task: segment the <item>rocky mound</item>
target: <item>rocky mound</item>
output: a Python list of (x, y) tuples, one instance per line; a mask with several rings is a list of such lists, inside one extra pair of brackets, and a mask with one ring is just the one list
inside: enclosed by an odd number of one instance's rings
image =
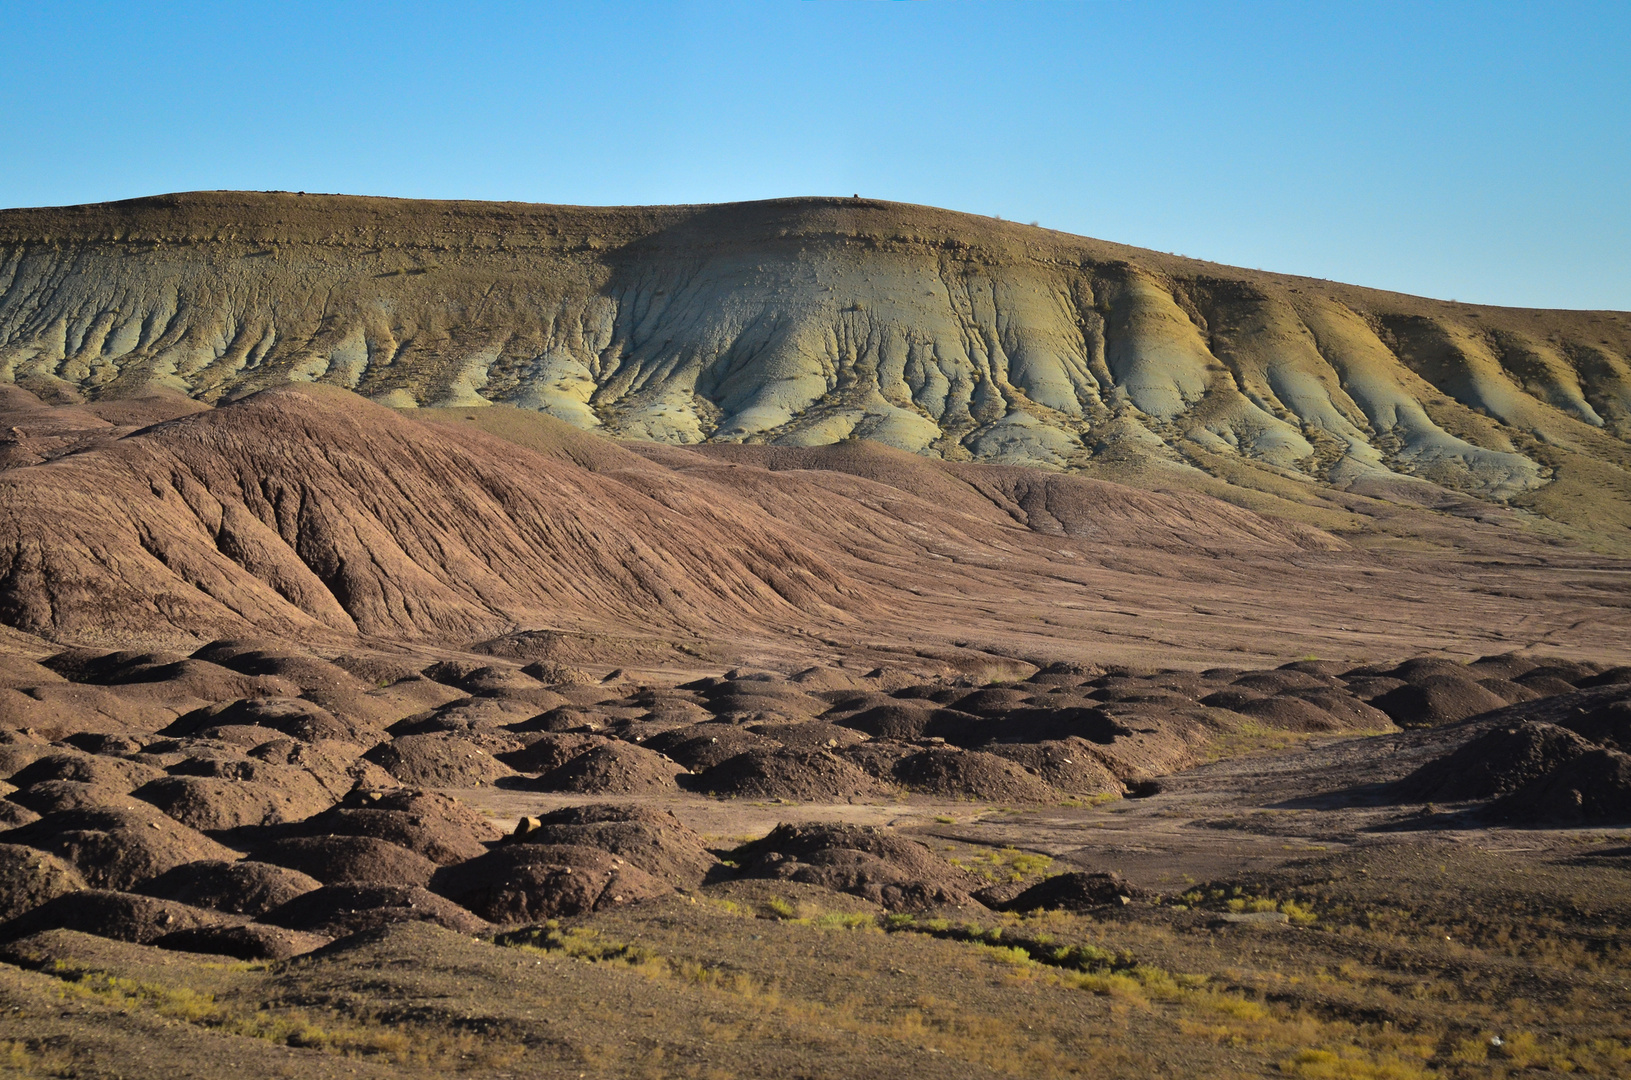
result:
[(291, 868), (253, 860), (236, 861), (207, 860), (179, 866), (142, 883), (137, 890), (143, 894), (186, 904), (190, 906), (249, 916), (258, 916), (320, 886), (321, 881)]
[(379, 740), (380, 734), (368, 726), (342, 720), (315, 702), (296, 697), (259, 697), (212, 705), (184, 715), (162, 733), (168, 735), (210, 737), (212, 732), (225, 727), (260, 727), (305, 742), (327, 739), (363, 742), (366, 746)]
[(1564, 761), (1544, 776), (1490, 806), (1491, 816), (1515, 824), (1575, 825), (1588, 824), (1631, 824), (1631, 755), (1610, 749), (1597, 748)]
[(890, 786), (897, 783), (894, 771), (897, 764), (906, 757), (918, 751), (921, 747), (916, 744), (883, 739), (871, 739), (838, 749), (836, 755), (859, 768), (868, 775)]
[(424, 888), (382, 885), (330, 885), (302, 895), (264, 914), (261, 922), (335, 939), (397, 922), (429, 921), (461, 934), (477, 935), (491, 931), (490, 925), (466, 909)]
[(868, 736), (852, 728), (818, 721), (754, 724), (749, 729), (752, 733), (762, 735), (792, 749), (807, 751), (826, 750), (835, 750), (864, 740)]
[(682, 824), (670, 811), (634, 805), (591, 804), (557, 809), (538, 818), (524, 820), (507, 840), (514, 842), (580, 846), (598, 849), (621, 857), (652, 876), (678, 886), (697, 885), (718, 863), (699, 834)]
[(1631, 695), (1621, 699), (1594, 703), (1559, 718), (1558, 722), (1587, 739), (1606, 747), (1624, 752), (1631, 752)]
[[(1225, 707), (1255, 720), (1266, 726), (1288, 731), (1307, 732), (1321, 732), (1341, 730), (1345, 725), (1330, 713), (1302, 697), (1288, 694), (1237, 699)], [(1217, 699), (1227, 695), (1213, 695), (1207, 699), (1209, 704), (1217, 704)], [(1384, 714), (1381, 719), (1387, 724), (1387, 718)]]
[(430, 887), (492, 923), (504, 925), (539, 921), (550, 918), (582, 914), (669, 893), (672, 888), (621, 857), (597, 849), (572, 845), (523, 843), (503, 846), (475, 860), (439, 870)]
[(608, 741), (572, 758), (564, 764), (542, 775), (530, 785), (538, 790), (598, 794), (641, 794), (675, 789), (675, 776), (685, 771), (683, 767), (655, 751), (624, 742)]
[[(8, 799), (0, 799), (0, 831), (16, 827), (38, 819), (40, 815), (36, 812)], [(8, 789), (6, 793), (8, 797), (11, 793)]]
[(0, 926), (0, 939), (11, 940), (50, 930), (65, 929), (118, 940), (147, 944), (176, 931), (220, 924), (228, 918), (219, 913), (153, 897), (100, 889), (84, 889), (61, 895)]
[(544, 732), (527, 736), (527, 743), (523, 748), (494, 755), (515, 771), (525, 773), (545, 773), (557, 768), (590, 749), (610, 742), (610, 738), (584, 733), (564, 733)]
[(227, 956), (246, 961), (265, 961), (285, 959), (310, 952), (329, 943), (329, 937), (258, 923), (240, 925), (203, 926), (169, 933), (150, 942), (156, 947), (169, 950)]
[(1307, 702), (1335, 721), (1340, 730), (1373, 731), (1390, 731), (1395, 726), (1388, 714), (1344, 690), (1334, 689), (1302, 690), (1291, 692), (1289, 696)]
[(1391, 794), (1402, 801), (1453, 802), (1488, 799), (1511, 794), (1552, 773), (1566, 763), (1593, 751), (1597, 747), (1576, 733), (1556, 725), (1536, 722), (1496, 728), (1475, 738), (1449, 754), (1432, 761), (1391, 785)]
[(723, 797), (765, 799), (787, 799), (813, 802), (879, 798), (888, 795), (889, 789), (856, 766), (826, 751), (775, 750), (751, 750), (734, 756), (690, 779), (692, 789)]
[(771, 751), (779, 747), (778, 741), (754, 732), (743, 726), (720, 722), (709, 722), (669, 729), (646, 739), (642, 745), (667, 757), (692, 771), (701, 772), (740, 754), (755, 750)]
[(288, 837), (260, 847), (255, 851), (256, 859), (298, 871), (325, 884), (358, 884), (412, 887), (427, 885), (438, 866), (419, 854), (389, 842), (366, 836), (321, 835)]
[(982, 747), (985, 752), (1010, 760), (1034, 772), (1037, 778), (1057, 791), (1070, 795), (1092, 795), (1122, 792), (1123, 786), (1113, 773), (1095, 756), (1090, 743), (1077, 737), (1062, 740), (1050, 740), (1033, 743), (989, 743)]
[(911, 741), (922, 737), (935, 710), (933, 706), (926, 703), (903, 701), (878, 704), (834, 720), (836, 724), (862, 732), (874, 738), (901, 741)]
[(454, 798), (443, 793), (408, 787), (378, 789), (359, 786), (347, 794), (340, 804), (341, 809), (370, 809), (403, 812), (463, 833), (483, 842), (497, 839), (503, 834), (490, 819)]
[(38, 816), (60, 811), (106, 807), (130, 807), (135, 797), (124, 789), (70, 780), (50, 780), (36, 783), (5, 796), (9, 802), (28, 809)]
[(894, 773), (901, 783), (915, 791), (944, 797), (977, 799), (998, 802), (1038, 803), (1059, 801), (1060, 794), (1015, 762), (994, 754), (948, 747), (938, 747), (920, 751), (900, 760), (894, 768)]
[(417, 786), (452, 788), (487, 786), (498, 780), (516, 775), (515, 771), (495, 758), (486, 750), (469, 739), (449, 734), (422, 734), (404, 736), (375, 747), (364, 756), (400, 782)]
[(127, 735), (110, 733), (82, 733), (69, 736), (62, 741), (66, 744), (90, 754), (120, 757), (133, 757), (143, 751), (144, 743)]
[(163, 775), (160, 770), (140, 762), (76, 751), (57, 751), (37, 758), (7, 778), (15, 787), (24, 788), (46, 781), (63, 780), (96, 785), (125, 792)]
[(51, 753), (56, 749), (45, 739), (33, 733), (0, 728), (0, 779), (8, 780), (23, 768), (34, 761)]
[(74, 867), (58, 857), (32, 848), (14, 844), (0, 844), (0, 923), (10, 920), (59, 896), (85, 888), (85, 881)]
[(1069, 872), (1047, 878), (1031, 886), (1007, 901), (993, 904), (1003, 910), (1022, 912), (1042, 909), (1080, 911), (1102, 906), (1123, 904), (1143, 896), (1143, 892), (1115, 873)]
[(797, 881), (863, 897), (890, 910), (921, 910), (943, 906), (962, 906), (974, 903), (968, 890), (973, 882), (968, 875), (935, 856), (925, 845), (873, 827), (841, 825), (782, 825), (763, 838), (743, 845), (729, 854), (742, 876)]
[(1506, 702), (1465, 675), (1459, 665), (1454, 665), (1455, 670), (1432, 674), (1386, 692), (1372, 699), (1369, 703), (1387, 714), (1399, 727), (1408, 729), (1437, 726), (1454, 722), (1504, 707)]
[(375, 808), (355, 808), (340, 806), (325, 811), (295, 826), (293, 833), (300, 835), (344, 835), (375, 838), (408, 849), (439, 865), (449, 865), (482, 855), (487, 851), (485, 841), (491, 838), (491, 829), (485, 828), (478, 830), (462, 823), (457, 824), (440, 815)]
[(256, 774), (269, 776), (265, 781), (184, 775), (170, 776), (147, 783), (132, 794), (153, 805), (175, 820), (201, 832), (221, 831), (300, 820), (332, 804), (331, 796), (307, 774), (294, 770), (279, 771), (262, 764)]
[(22, 844), (55, 854), (74, 866), (89, 884), (100, 888), (127, 889), (179, 865), (204, 860), (233, 860), (235, 854), (209, 838), (168, 818), (157, 810), (140, 805), (130, 808), (102, 808), (58, 812), (0, 834), (0, 844)]

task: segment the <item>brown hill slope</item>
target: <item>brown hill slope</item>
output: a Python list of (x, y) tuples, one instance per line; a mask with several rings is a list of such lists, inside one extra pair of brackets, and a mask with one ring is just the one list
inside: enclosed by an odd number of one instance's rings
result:
[(852, 434), (939, 458), (1093, 471), (1137, 484), (1220, 492), (1251, 505), (1338, 527), (1329, 493), (1440, 506), (1463, 495), (1534, 511), (1536, 525), (1623, 550), (1631, 515), (1631, 318), (1627, 314), (1482, 308), (1220, 266), (968, 215), (869, 200), (799, 199), (708, 207), (583, 208), (242, 193), (196, 193), (104, 205), (0, 213), (0, 377), (45, 393), (104, 398), (159, 385), (209, 403), (289, 381), (331, 382), (393, 406), (513, 404), (609, 433), (675, 443), (829, 444)]
[(483, 434), (426, 428), (343, 391), (307, 387), (266, 392), (240, 404), (177, 419), (37, 465), (0, 473), (0, 614), (19, 629), (53, 636), (119, 641), (169, 634), (219, 636), (255, 629), (280, 634), (372, 634), (466, 642), (539, 618), (695, 627), (729, 619), (866, 607), (866, 596), (810, 548), (761, 515), (751, 521), (681, 488), (660, 499), (571, 463), (534, 457)]
[[(582, 635), (598, 665), (657, 652), (684, 666), (697, 656), (795, 669), (817, 661), (977, 669), (1005, 658), (1194, 663), (1307, 654), (1364, 658), (1429, 647), (1471, 654), (1534, 644), (1597, 658), (1621, 657), (1628, 620), (1624, 566), (1538, 547), (1509, 524), (1454, 521), (1439, 526), (1443, 547), (1383, 555), (1201, 495), (1144, 491), (1096, 479), (1013, 467), (942, 462), (865, 441), (813, 448), (616, 443), (536, 413), (508, 408), (391, 411), (338, 388), (292, 385), (194, 414), (176, 397), (48, 408), (14, 387), (0, 407), (13, 467), (0, 472), (0, 620), (49, 640), (116, 646), (182, 646), (211, 638), (262, 633), (331, 651), (363, 637), (454, 650), (522, 630)], [(1419, 536), (1431, 536), (1427, 514), (1405, 522)]]

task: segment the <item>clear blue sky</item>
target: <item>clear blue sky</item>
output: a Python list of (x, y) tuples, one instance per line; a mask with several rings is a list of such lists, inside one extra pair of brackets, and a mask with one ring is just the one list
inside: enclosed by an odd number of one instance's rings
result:
[(276, 189), (595, 204), (705, 202), (851, 192), (1005, 217), (1197, 257), (1474, 302), (1631, 309), (1631, 1), (1510, 3), (800, 2), (446, 4), (306, 3), (81, 3), (8, 0), (0, 14), (0, 206), (68, 204), (200, 188)]

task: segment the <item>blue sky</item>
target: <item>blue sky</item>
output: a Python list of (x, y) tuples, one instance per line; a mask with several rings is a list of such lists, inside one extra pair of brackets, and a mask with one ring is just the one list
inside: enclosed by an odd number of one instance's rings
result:
[(1482, 303), (1631, 309), (1631, 3), (1511, 3), (801, 2), (568, 4), (45, 3), (9, 0), (0, 21), (0, 206), (65, 204), (202, 188), (276, 189), (593, 204), (702, 202), (850, 192), (981, 213), (1218, 261)]

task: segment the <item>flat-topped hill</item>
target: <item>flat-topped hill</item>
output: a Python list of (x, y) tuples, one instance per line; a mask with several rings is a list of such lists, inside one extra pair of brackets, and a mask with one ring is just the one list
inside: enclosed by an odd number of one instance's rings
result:
[(1631, 317), (1625, 313), (1500, 309), (1437, 301), (1190, 260), (988, 218), (866, 199), (809, 198), (714, 206), (603, 208), (227, 192), (176, 195), (90, 206), (0, 212), (0, 377), (55, 399), (126, 397), (159, 386), (209, 404), (287, 382), (330, 382), (394, 407), (510, 404), (612, 435), (677, 444), (709, 442), (817, 446), (859, 436), (932, 457), (1093, 472), (1146, 487), (1188, 487), (1341, 530), (1361, 499), (1465, 509), (1469, 498), (1533, 512), (1540, 527), (1621, 550), (1631, 513)]

